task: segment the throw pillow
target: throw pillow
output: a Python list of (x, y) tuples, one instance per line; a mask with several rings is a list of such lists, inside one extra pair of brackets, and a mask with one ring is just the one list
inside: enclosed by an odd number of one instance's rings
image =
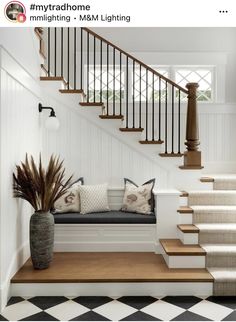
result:
[(80, 201), (79, 188), (84, 182), (83, 177), (82, 177), (77, 180), (71, 184), (66, 193), (57, 200), (54, 204), (54, 213), (59, 213), (80, 212)]
[(80, 191), (81, 205), (81, 214), (85, 214), (95, 212), (100, 212), (109, 211), (108, 198), (107, 190), (109, 185), (105, 184), (100, 184), (98, 185), (88, 185), (80, 186), (79, 191)]
[(134, 212), (144, 214), (149, 214), (154, 211), (154, 196), (152, 192), (153, 188), (155, 184), (155, 179), (150, 180), (144, 183), (143, 185), (139, 186), (132, 181), (128, 179), (124, 178), (125, 185), (125, 189), (123, 201), (122, 211), (130, 212)]

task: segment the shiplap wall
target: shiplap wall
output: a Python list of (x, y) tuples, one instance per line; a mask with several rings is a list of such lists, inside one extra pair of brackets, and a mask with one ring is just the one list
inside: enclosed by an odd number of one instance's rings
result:
[(29, 233), (29, 218), (33, 211), (31, 207), (25, 202), (13, 198), (12, 183), (12, 174), (15, 169), (15, 165), (20, 163), (25, 157), (26, 152), (33, 155), (38, 158), (42, 146), (41, 133), (39, 122), (39, 116), (37, 110), (37, 106), (39, 99), (39, 88), (35, 82), (30, 76), (4, 49), (0, 48), (1, 64), (0, 74), (1, 84), (0, 125), (1, 141), (0, 152), (1, 156), (0, 161), (0, 231), (1, 248), (0, 257), (0, 279), (1, 283), (0, 287), (1, 307), (5, 305), (7, 300), (9, 281), (12, 276), (19, 268), (29, 255), (28, 237)]
[[(58, 132), (43, 131), (43, 146), (44, 156), (48, 157), (53, 153), (58, 154), (65, 159), (65, 163), (68, 173), (74, 173), (76, 177), (83, 176), (86, 184), (93, 184), (107, 182), (110, 187), (119, 187), (123, 186), (123, 178), (127, 177), (140, 184), (154, 177), (157, 178), (157, 186), (166, 186), (167, 178), (168, 173), (159, 165), (143, 155), (139, 153), (133, 148), (119, 140), (119, 132), (115, 127), (111, 136), (107, 131), (103, 122), (104, 128), (96, 125), (76, 112), (76, 110), (60, 104), (51, 100), (51, 104), (54, 104), (56, 112), (61, 124)], [(93, 118), (97, 118), (97, 114), (90, 116)], [(79, 108), (77, 103), (77, 109)]]
[[(80, 114), (82, 108), (78, 106), (78, 100), (75, 105), (67, 94), (67, 105), (59, 104), (58, 101), (51, 100), (50, 104), (55, 107), (57, 115), (61, 122), (61, 126), (58, 132), (54, 133), (43, 131), (43, 150), (46, 157), (53, 153), (60, 154), (65, 160), (66, 167), (70, 173), (75, 173), (75, 177), (83, 175), (86, 183), (90, 184), (104, 182), (108, 182), (110, 187), (121, 187), (123, 184), (123, 178), (127, 177), (141, 184), (145, 181), (153, 177), (157, 178), (157, 188), (173, 188), (180, 187), (181, 179), (183, 172), (177, 168), (177, 162), (182, 162), (184, 161), (169, 158), (164, 160), (165, 164), (173, 165), (171, 169), (165, 166), (156, 151), (154, 160), (150, 160), (148, 151), (145, 146), (140, 146), (137, 139), (132, 141), (130, 134), (120, 133), (117, 128), (112, 129), (112, 135), (106, 131), (106, 126), (109, 121), (100, 121), (100, 125), (93, 124), (93, 120), (98, 119), (97, 113), (91, 114), (88, 113), (87, 118)], [(232, 104), (224, 105), (220, 104), (216, 105), (199, 104), (199, 120), (201, 147), (203, 163), (205, 167), (203, 172), (214, 173), (214, 172), (229, 173), (236, 172), (236, 146), (233, 141), (236, 136), (236, 107)], [(183, 139), (185, 131), (186, 104), (181, 115), (182, 123), (181, 134)], [(147, 151), (146, 156), (136, 150), (136, 147), (145, 151)], [(190, 183), (192, 171), (188, 172)], [(126, 137), (126, 143), (120, 139)], [(127, 143), (131, 142), (131, 146)]]

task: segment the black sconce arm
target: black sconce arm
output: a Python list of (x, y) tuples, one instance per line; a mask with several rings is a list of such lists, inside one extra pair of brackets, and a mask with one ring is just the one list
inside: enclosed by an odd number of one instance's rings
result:
[(39, 102), (38, 107), (39, 112), (41, 112), (45, 109), (47, 109), (51, 111), (50, 113), (50, 117), (56, 117), (56, 115), (54, 109), (51, 107), (46, 107), (42, 106), (41, 102), (40, 104)]

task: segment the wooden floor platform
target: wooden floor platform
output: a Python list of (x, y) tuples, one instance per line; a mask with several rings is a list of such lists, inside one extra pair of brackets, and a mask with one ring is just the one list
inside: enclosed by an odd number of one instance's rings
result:
[(111, 282), (115, 283), (126, 282), (212, 282), (213, 279), (206, 269), (169, 269), (166, 264), (162, 256), (152, 253), (131, 252), (121, 253), (117, 252), (109, 253), (89, 252), (73, 253), (68, 252), (64, 253), (54, 253), (54, 259), (49, 268), (44, 270), (34, 270), (30, 258), (25, 264), (15, 275), (10, 282), (15, 283), (98, 283)]

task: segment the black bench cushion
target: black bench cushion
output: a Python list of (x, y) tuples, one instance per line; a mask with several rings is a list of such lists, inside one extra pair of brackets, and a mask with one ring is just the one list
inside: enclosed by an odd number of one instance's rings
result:
[(71, 224), (75, 223), (76, 224), (112, 224), (116, 223), (121, 224), (156, 224), (156, 218), (154, 213), (148, 214), (142, 214), (126, 212), (116, 211), (108, 211), (110, 212), (92, 213), (87, 214), (73, 213), (66, 213), (54, 214), (55, 224)]

